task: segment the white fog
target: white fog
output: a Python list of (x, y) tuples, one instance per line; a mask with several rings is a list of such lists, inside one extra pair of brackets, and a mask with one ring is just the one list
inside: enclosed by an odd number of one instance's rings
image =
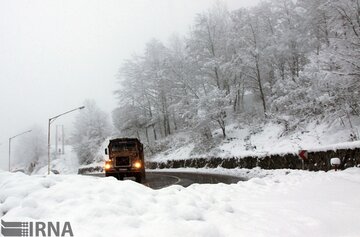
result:
[[(122, 62), (133, 55), (142, 53), (145, 43), (151, 39), (156, 38), (165, 41), (174, 34), (182, 35), (186, 33), (197, 13), (205, 11), (214, 4), (215, 0), (193, 0), (176, 1), (158, 0), (154, 1), (144, 0), (131, 0), (89, 1), (85, 0), (73, 1), (16, 1), (0, 1), (0, 145), (0, 156), (7, 159), (8, 145), (8, 138), (31, 128), (35, 125), (42, 126), (46, 133), (48, 118), (81, 105), (87, 99), (93, 99), (101, 109), (110, 114), (116, 104), (113, 92), (116, 86), (116, 76)], [(228, 0), (227, 5), (230, 10), (245, 6), (255, 5), (258, 1), (250, 1)], [(66, 125), (66, 132), (70, 132), (75, 114), (61, 118), (57, 123)], [(1, 159), (0, 168), (7, 168), (7, 160)], [(14, 147), (18, 139), (14, 139), (13, 143)]]

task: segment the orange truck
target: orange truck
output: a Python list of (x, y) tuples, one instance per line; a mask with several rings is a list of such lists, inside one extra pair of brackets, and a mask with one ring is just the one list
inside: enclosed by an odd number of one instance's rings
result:
[(141, 183), (142, 180), (145, 179), (145, 168), (144, 157), (143, 144), (136, 138), (119, 138), (110, 140), (108, 147), (105, 152), (109, 157), (109, 159), (105, 161), (105, 177), (111, 176), (115, 177), (120, 180), (123, 180), (124, 177), (135, 177), (136, 181), (137, 182)]

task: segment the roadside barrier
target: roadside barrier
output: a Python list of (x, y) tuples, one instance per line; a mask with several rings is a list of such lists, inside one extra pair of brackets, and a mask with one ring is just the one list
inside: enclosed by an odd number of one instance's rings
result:
[[(164, 162), (158, 162), (150, 161), (146, 162), (146, 168), (149, 169), (178, 168), (188, 167), (197, 168), (205, 168), (203, 167), (212, 168), (221, 167), (230, 169), (233, 168), (246, 168), (251, 169), (257, 167), (264, 169), (303, 169), (313, 171), (327, 171), (335, 168), (331, 164), (331, 159), (335, 157), (340, 158), (341, 164), (336, 168), (341, 169), (345, 169), (349, 167), (360, 167), (360, 148), (356, 148), (352, 149), (342, 149), (322, 151), (308, 151), (308, 158), (303, 161), (295, 153), (266, 155), (257, 157), (256, 156), (221, 158), (217, 157), (203, 158), (196, 158), (175, 160), (171, 160)], [(103, 167), (99, 166), (93, 167), (83, 167), (78, 169), (78, 174), (95, 173), (99, 173), (103, 172)]]
[(331, 158), (338, 157), (342, 161), (338, 168), (343, 169), (350, 167), (360, 167), (360, 148), (355, 148), (353, 149), (342, 149), (323, 151), (308, 151), (308, 159), (304, 160), (304, 167), (303, 165), (303, 161), (294, 153), (271, 155), (267, 155), (260, 157), (256, 157), (252, 156), (244, 157), (218, 158), (219, 157), (203, 158), (196, 158), (175, 160), (171, 160), (164, 162), (156, 162), (150, 161), (146, 163), (148, 169), (179, 168), (185, 167), (202, 168), (204, 167), (211, 168), (221, 167), (230, 169), (233, 168), (247, 168), (249, 169), (257, 167), (264, 169), (282, 169), (286, 168), (291, 169), (303, 169), (313, 171), (318, 171), (320, 170), (327, 171), (333, 168), (330, 163)]

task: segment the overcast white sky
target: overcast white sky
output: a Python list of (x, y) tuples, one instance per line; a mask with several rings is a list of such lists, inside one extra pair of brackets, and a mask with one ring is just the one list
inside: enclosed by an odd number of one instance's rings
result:
[[(43, 126), (46, 132), (47, 119), (58, 114), (81, 105), (85, 99), (94, 99), (103, 110), (110, 113), (117, 104), (112, 92), (117, 87), (115, 76), (123, 60), (130, 57), (134, 53), (141, 53), (146, 42), (152, 38), (157, 38), (165, 42), (173, 34), (185, 35), (196, 14), (206, 10), (213, 5), (216, 0), (65, 0), (52, 1), (41, 0), (10, 0), (0, 2), (0, 161), (0, 168), (7, 168), (8, 138), (30, 128), (36, 124)], [(229, 10), (255, 5), (259, 0), (226, 0)], [(70, 114), (56, 122), (59, 124), (72, 124), (75, 114)]]

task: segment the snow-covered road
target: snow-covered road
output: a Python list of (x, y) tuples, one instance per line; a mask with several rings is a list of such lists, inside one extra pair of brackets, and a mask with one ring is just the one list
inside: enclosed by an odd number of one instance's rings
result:
[[(187, 169), (182, 169), (186, 171), (181, 172), (174, 170), (169, 171), (165, 170), (146, 170), (146, 179), (142, 180), (142, 184), (153, 189), (159, 189), (173, 185), (180, 185), (184, 187), (187, 187), (194, 183), (209, 184), (213, 184), (222, 183), (227, 184), (238, 183), (236, 182), (247, 180), (247, 179), (239, 177), (232, 176), (224, 174), (214, 173), (207, 173), (197, 172), (199, 170), (191, 169), (195, 171), (191, 172), (187, 171)], [(106, 174), (102, 173), (89, 173), (88, 176), (99, 177), (104, 178)], [(124, 178), (135, 180), (132, 176), (131, 178)]]
[(188, 187), (172, 186), (159, 190), (154, 190), (132, 181), (118, 181), (111, 177), (101, 178), (73, 175), (29, 176), (20, 173), (0, 172), (0, 217), (6, 221), (29, 221), (33, 220), (52, 221), (70, 221), (75, 236), (187, 236), (307, 236), (360, 236), (359, 222), (360, 216), (360, 168), (352, 168), (341, 172), (316, 172), (281, 170), (266, 171), (268, 176), (230, 185), (220, 184), (195, 184)]

